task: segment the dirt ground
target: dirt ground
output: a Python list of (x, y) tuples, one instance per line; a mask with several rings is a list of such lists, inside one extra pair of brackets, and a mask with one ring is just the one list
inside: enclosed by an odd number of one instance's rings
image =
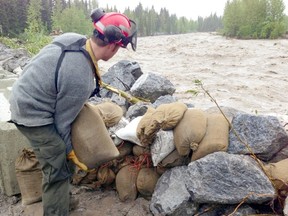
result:
[[(80, 186), (74, 187), (73, 185), (72, 191), (73, 197), (79, 201), (78, 205), (70, 211), (70, 216), (121, 216), (125, 215), (130, 216), (146, 216), (152, 215), (149, 209), (149, 201), (143, 198), (139, 197), (135, 201), (129, 202), (124, 202), (120, 201), (115, 190), (111, 189), (101, 190), (92, 190), (86, 187)], [(0, 193), (0, 216), (39, 216), (43, 215), (42, 202), (35, 203), (30, 205), (24, 206), (21, 203), (21, 197), (19, 196), (8, 197)]]
[[(138, 62), (144, 74), (150, 72), (161, 74), (166, 77), (174, 84), (177, 89), (175, 95), (179, 100), (193, 104), (199, 108), (208, 108), (216, 105), (194, 84), (194, 80), (201, 80), (205, 88), (216, 100), (220, 106), (228, 106), (253, 114), (274, 115), (283, 120), (283, 125), (288, 122), (288, 102), (287, 98), (288, 86), (287, 70), (288, 54), (288, 39), (266, 40), (241, 40), (224, 38), (214, 33), (196, 33), (192, 34), (138, 38), (138, 47), (136, 53), (130, 49), (122, 50), (108, 62), (98, 62), (103, 74), (114, 64), (123, 59)], [(77, 208), (71, 212), (71, 216), (81, 215), (106, 216), (131, 215), (129, 216), (152, 215), (149, 210), (149, 201), (140, 197), (133, 202), (125, 203), (120, 201), (115, 190), (93, 190), (83, 187), (73, 187), (72, 192), (74, 197), (78, 198), (80, 202)], [(22, 206), (20, 196), (7, 197), (2, 194), (0, 198), (0, 216), (41, 215), (41, 203), (34, 204), (26, 207)], [(195, 89), (199, 92), (197, 96), (186, 92)]]

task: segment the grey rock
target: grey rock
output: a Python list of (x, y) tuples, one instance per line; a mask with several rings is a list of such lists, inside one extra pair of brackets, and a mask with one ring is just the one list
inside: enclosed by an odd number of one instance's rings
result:
[(7, 71), (5, 70), (0, 70), (0, 79), (3, 79), (7, 77)]
[(6, 60), (12, 57), (13, 55), (11, 52), (11, 50), (7, 48), (8, 49), (2, 49), (4, 50), (0, 49), (1, 52), (0, 53), (0, 61)]
[(23, 69), (22, 70), (21, 66), (19, 66), (15, 68), (12, 72), (13, 73), (19, 75), (22, 73)]
[(269, 163), (275, 163), (288, 158), (288, 142), (287, 145), (285, 147), (275, 154), (271, 160), (269, 160)]
[(198, 204), (208, 204), (235, 205), (245, 200), (246, 203), (261, 204), (270, 201), (276, 196), (275, 191), (269, 179), (259, 167), (257, 163), (250, 157), (245, 155), (235, 155), (224, 152), (217, 152), (190, 163), (188, 166), (181, 166), (172, 168), (167, 171), (159, 178), (152, 196), (150, 208), (153, 214), (172, 215), (181, 211), (181, 215), (187, 215), (187, 212), (197, 211)]
[(1, 52), (0, 59), (1, 60), (3, 60), (2, 67), (6, 70), (10, 72), (13, 72), (16, 68), (20, 66), (22, 69), (27, 65), (31, 58), (27, 51), (25, 49), (19, 48), (20, 49), (15, 49), (13, 50), (9, 49), (5, 49), (5, 50)]
[[(210, 113), (218, 113), (220, 114), (221, 112), (222, 111), (229, 121), (232, 122), (233, 118), (238, 114), (240, 113), (244, 113), (244, 112), (231, 107), (228, 107), (220, 106), (220, 109), (216, 106), (212, 106), (214, 107), (211, 107), (205, 110), (205, 112)], [(221, 111), (219, 110), (221, 109)]]
[(190, 163), (187, 170), (187, 175), (190, 178), (185, 178), (185, 184), (191, 195), (193, 201), (199, 203), (210, 203), (233, 204), (241, 203), (245, 198), (245, 203), (255, 203), (260, 204), (272, 200), (275, 195), (275, 191), (269, 179), (259, 167), (257, 163), (250, 157), (245, 155), (235, 155), (224, 152), (217, 152), (208, 155), (205, 157)]
[(152, 73), (146, 73), (148, 74), (143, 74), (134, 84), (130, 89), (132, 96), (143, 98), (150, 100), (151, 103), (153, 103), (161, 96), (168, 95), (172, 95), (176, 90), (174, 86), (169, 80), (162, 76)]
[(146, 102), (139, 102), (135, 104), (130, 106), (127, 111), (125, 116), (129, 121), (130, 119), (130, 121), (139, 116), (143, 116), (146, 112), (148, 108), (148, 106), (151, 106), (151, 104)]
[(173, 168), (165, 172), (159, 179), (157, 183), (153, 194), (151, 200), (150, 209), (154, 215), (192, 215), (196, 212), (196, 208), (197, 204), (192, 203), (190, 199), (190, 195), (186, 189), (183, 179), (187, 178), (186, 173), (187, 166), (183, 166), (181, 167)]
[[(131, 87), (139, 77), (143, 74), (139, 65), (137, 62), (133, 62), (125, 60), (122, 60), (117, 63), (110, 68), (109, 69), (101, 78), (102, 78), (103, 82), (116, 88), (119, 90), (125, 91), (129, 91)], [(113, 93), (105, 89), (101, 89), (100, 93), (101, 97), (112, 97)]]
[(165, 96), (161, 96), (158, 98), (157, 99), (152, 105), (155, 109), (156, 108), (160, 105), (163, 104), (167, 104), (172, 103), (177, 101), (177, 100), (174, 96), (170, 95), (163, 95)]
[[(235, 130), (239, 136), (244, 142), (248, 144), (251, 149), (256, 155), (260, 159), (264, 161), (269, 161), (275, 154), (288, 145), (288, 136), (285, 130), (276, 117), (272, 116), (259, 116), (247, 114), (238, 114), (233, 118), (232, 125)], [(228, 153), (239, 154), (251, 154), (247, 147), (242, 143), (231, 129), (229, 136), (229, 145), (227, 151)]]

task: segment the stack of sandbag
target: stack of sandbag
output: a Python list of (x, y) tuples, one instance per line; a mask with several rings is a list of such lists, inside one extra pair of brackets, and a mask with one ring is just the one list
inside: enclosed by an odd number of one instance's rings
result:
[[(120, 121), (112, 127), (106, 126), (102, 128), (106, 137), (109, 136), (105, 133), (113, 127), (118, 129), (112, 134), (119, 140), (114, 145), (119, 153), (117, 157), (108, 160), (92, 172), (81, 176), (81, 172), (74, 176), (74, 184), (89, 186), (93, 188), (109, 186), (117, 190), (120, 200), (125, 201), (134, 200), (139, 195), (148, 199), (152, 196), (155, 187), (159, 177), (168, 169), (177, 166), (187, 165), (192, 160), (196, 160), (209, 154), (218, 151), (226, 151), (228, 146), (229, 125), (225, 118), (220, 114), (209, 114), (199, 109), (189, 108), (183, 103), (179, 102), (171, 102), (173, 103), (159, 105), (158, 108), (148, 107), (147, 111), (143, 116), (139, 116), (119, 128)], [(95, 125), (99, 119), (93, 122)], [(99, 176), (99, 172), (104, 173)], [(108, 145), (112, 145), (111, 141)]]
[(16, 176), (19, 187), (21, 194), (22, 204), (25, 205), (29, 205), (42, 200), (42, 173), (40, 165), (38, 160), (37, 159), (33, 150), (27, 149), (23, 149), (21, 155), (20, 154), (18, 158), (16, 158), (15, 164)]

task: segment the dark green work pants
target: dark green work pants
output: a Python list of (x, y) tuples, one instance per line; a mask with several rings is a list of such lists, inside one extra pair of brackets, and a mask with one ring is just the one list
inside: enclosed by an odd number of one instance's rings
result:
[(69, 199), (70, 197), (69, 192), (70, 180), (71, 173), (68, 166), (66, 156), (66, 147), (64, 142), (53, 125), (50, 125), (38, 127), (27, 127), (16, 125), (19, 130), (29, 141), (41, 166), (43, 174), (42, 189), (42, 199), (44, 214), (46, 216), (64, 216), (68, 215), (69, 211)]

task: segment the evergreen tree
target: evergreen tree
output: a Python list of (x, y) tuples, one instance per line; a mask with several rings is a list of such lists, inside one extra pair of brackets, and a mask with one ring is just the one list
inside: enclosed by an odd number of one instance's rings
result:
[(42, 9), (41, 13), (42, 17), (42, 21), (48, 32), (51, 32), (52, 28), (52, 7), (53, 5), (52, 0), (42, 0)]
[[(0, 31), (1, 35), (17, 36), (25, 31), (26, 33), (39, 32), (44, 33), (45, 28), (49, 34), (52, 30), (56, 33), (71, 31), (82, 32), (86, 34), (91, 31), (87, 29), (91, 28), (90, 14), (93, 9), (98, 8), (98, 0), (92, 0), (22, 0), (0, 0)], [(138, 36), (150, 36), (160, 34), (173, 34), (193, 32), (198, 25), (198, 31), (213, 31), (221, 26), (221, 18), (211, 14), (211, 16), (204, 19), (199, 17), (198, 21), (188, 20), (187, 18), (183, 17), (178, 18), (175, 14), (170, 15), (168, 10), (165, 8), (161, 8), (160, 13), (156, 12), (153, 5), (151, 9), (147, 8), (144, 9), (140, 2), (139, 5), (132, 11), (128, 6), (124, 12), (126, 15), (137, 23), (138, 32)], [(277, 17), (277, 13), (273, 12), (272, 8), (277, 8), (277, 4), (271, 4), (271, 17)], [(114, 11), (118, 11), (116, 7), (108, 7), (104, 8), (106, 12)], [(268, 25), (265, 25), (266, 32), (272, 33)], [(267, 0), (258, 0), (262, 2)]]
[(157, 27), (158, 17), (157, 19), (157, 14), (153, 6), (152, 7), (149, 11), (148, 16), (148, 20), (149, 30), (147, 35), (150, 36), (154, 35), (156, 31)]
[(9, 23), (8, 14), (6, 13), (8, 6), (8, 2), (5, 0), (0, 0), (0, 35), (5, 35), (6, 37), (9, 33)]
[(64, 9), (62, 12), (62, 16), (59, 18), (58, 23), (60, 27), (61, 25), (61, 30), (64, 32), (74, 32), (82, 34), (89, 36), (92, 34), (93, 28), (92, 23), (88, 20), (86, 15), (83, 9), (79, 9), (75, 7), (77, 6), (72, 6), (72, 7)]
[(61, 27), (62, 27), (59, 20), (61, 19), (62, 15), (61, 13), (63, 9), (62, 4), (62, 0), (55, 0), (54, 3), (52, 13), (52, 26), (53, 32), (54, 30), (57, 34), (58, 33), (62, 31)]
[(26, 29), (25, 28), (26, 33), (33, 34), (43, 32), (43, 25), (41, 19), (41, 1), (35, 0), (30, 0), (28, 8), (27, 19), (27, 23), (28, 25)]
[(134, 14), (135, 20), (133, 20), (137, 23), (139, 36), (144, 36), (145, 34), (144, 24), (144, 20), (143, 13), (144, 13), (142, 4), (140, 2), (136, 8), (135, 9)]
[(283, 13), (285, 8), (284, 5), (283, 0), (234, 0), (231, 2), (227, 1), (224, 12), (223, 22), (224, 24), (224, 35), (228, 36), (244, 38), (276, 38), (284, 34), (285, 30), (284, 17)]

